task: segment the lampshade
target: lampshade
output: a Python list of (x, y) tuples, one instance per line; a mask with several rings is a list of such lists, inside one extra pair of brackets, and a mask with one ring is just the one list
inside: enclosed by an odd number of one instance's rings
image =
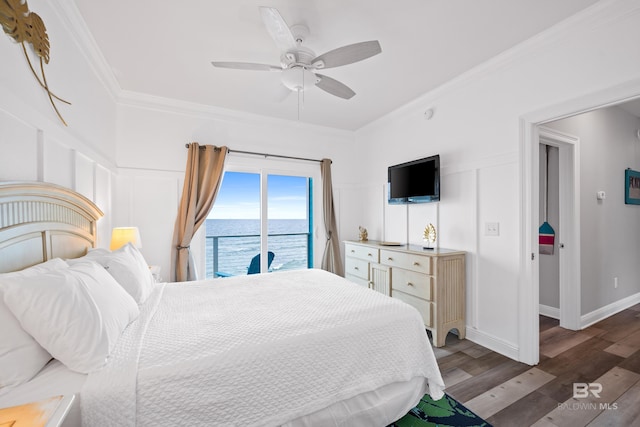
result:
[(137, 227), (118, 227), (114, 228), (113, 227), (110, 248), (112, 250), (116, 250), (130, 242), (137, 248), (142, 248), (141, 240), (139, 231)]

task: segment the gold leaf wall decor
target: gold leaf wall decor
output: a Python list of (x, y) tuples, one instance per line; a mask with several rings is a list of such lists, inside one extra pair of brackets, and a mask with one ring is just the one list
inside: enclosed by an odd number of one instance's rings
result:
[[(59, 118), (65, 126), (67, 125), (55, 104), (53, 98), (70, 105), (70, 103), (56, 96), (49, 88), (44, 71), (44, 64), (49, 63), (50, 57), (50, 45), (44, 23), (40, 16), (33, 12), (29, 11), (26, 0), (0, 0), (0, 24), (6, 34), (22, 45), (24, 55), (34, 76), (38, 82), (46, 91), (50, 101), (55, 111)], [(36, 72), (30, 60), (25, 43), (29, 43), (40, 60), (40, 67), (42, 78)]]
[(50, 45), (46, 31), (45, 25), (40, 16), (33, 12), (30, 14), (31, 18), (31, 38), (29, 41), (32, 45), (36, 53), (45, 63), (49, 64), (49, 53)]

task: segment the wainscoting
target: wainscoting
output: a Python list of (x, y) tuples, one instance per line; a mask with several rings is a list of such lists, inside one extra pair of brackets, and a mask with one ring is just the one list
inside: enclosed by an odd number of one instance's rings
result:
[(581, 331), (571, 331), (559, 327), (557, 320), (540, 315), (540, 363), (534, 367), (520, 363), (466, 340), (461, 341), (449, 333), (445, 347), (434, 349), (446, 386), (446, 392), (495, 426), (555, 426), (637, 425), (640, 419), (640, 304), (637, 304), (591, 326)]

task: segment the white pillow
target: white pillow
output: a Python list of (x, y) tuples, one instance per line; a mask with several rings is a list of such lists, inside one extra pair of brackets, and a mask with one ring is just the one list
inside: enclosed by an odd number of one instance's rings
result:
[(56, 258), (43, 263), (36, 265), (20, 271), (9, 273), (0, 274), (0, 388), (17, 385), (27, 381), (34, 377), (52, 357), (46, 350), (36, 342), (34, 338), (26, 332), (4, 302), (3, 297), (4, 282), (10, 278), (33, 277), (45, 272), (68, 268), (68, 266), (63, 260)]
[(132, 244), (128, 243), (119, 249), (112, 252), (104, 249), (92, 250), (85, 257), (74, 260), (69, 260), (70, 264), (87, 260), (95, 261), (104, 267), (107, 271), (134, 299), (139, 304), (144, 303), (153, 289), (155, 282), (147, 264), (142, 255)]
[(100, 265), (89, 261), (75, 263), (66, 269), (49, 272), (33, 277), (11, 278), (4, 283), (4, 301), (26, 331), (34, 337), (38, 343), (70, 369), (82, 373), (88, 373), (99, 369), (105, 364), (109, 355), (126, 326), (139, 315), (139, 309), (135, 302)]

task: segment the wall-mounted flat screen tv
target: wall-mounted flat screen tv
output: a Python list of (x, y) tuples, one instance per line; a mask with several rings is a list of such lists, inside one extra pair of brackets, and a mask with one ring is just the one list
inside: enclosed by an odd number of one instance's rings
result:
[(394, 204), (422, 203), (440, 201), (440, 160), (439, 155), (432, 156), (388, 167), (388, 204)]

